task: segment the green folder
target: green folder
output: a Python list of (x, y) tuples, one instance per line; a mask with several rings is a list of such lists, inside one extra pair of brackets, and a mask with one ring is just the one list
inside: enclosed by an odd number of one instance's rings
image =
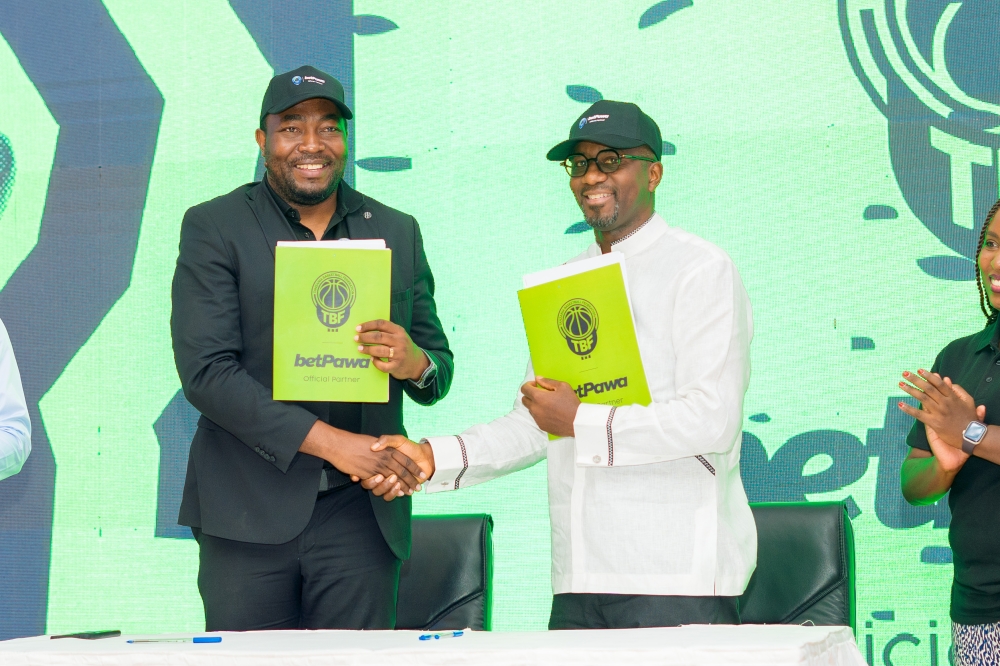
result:
[(277, 400), (386, 403), (389, 396), (389, 376), (372, 365), (370, 356), (360, 353), (354, 340), (356, 326), (364, 322), (390, 318), (391, 250), (385, 248), (383, 240), (371, 241), (328, 241), (278, 242), (275, 256), (273, 397)]
[(525, 288), (518, 293), (531, 359), (536, 376), (567, 382), (573, 387), (582, 402), (618, 406), (634, 404), (648, 405), (651, 400), (636, 337), (621, 253), (614, 252), (525, 276)]

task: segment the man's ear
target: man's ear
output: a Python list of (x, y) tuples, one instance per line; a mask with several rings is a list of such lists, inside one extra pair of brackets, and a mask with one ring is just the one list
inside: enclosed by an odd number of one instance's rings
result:
[(255, 139), (263, 156), (266, 144), (266, 135), (264, 131), (259, 128), (255, 130)]
[(650, 164), (648, 171), (649, 176), (648, 191), (652, 193), (657, 188), (661, 181), (663, 173), (663, 166), (661, 162), (655, 162)]

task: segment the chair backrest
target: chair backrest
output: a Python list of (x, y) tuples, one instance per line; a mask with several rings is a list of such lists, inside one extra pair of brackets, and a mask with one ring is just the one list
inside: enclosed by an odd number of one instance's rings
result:
[(750, 505), (757, 526), (758, 540), (757, 567), (740, 602), (741, 621), (750, 624), (800, 624), (810, 621), (816, 625), (845, 625), (855, 628), (855, 583), (853, 530), (844, 505), (840, 502), (812, 503), (759, 503)]
[(491, 630), (493, 557), (492, 536), (493, 522), (490, 514), (415, 516), (412, 521), (412, 546), (410, 559), (403, 563), (398, 591), (396, 629), (441, 630), (470, 628), (478, 630)]

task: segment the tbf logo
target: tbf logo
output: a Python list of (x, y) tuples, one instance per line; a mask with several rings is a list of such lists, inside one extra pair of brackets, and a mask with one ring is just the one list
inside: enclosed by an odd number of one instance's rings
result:
[(908, 207), (940, 241), (958, 255), (919, 258), (919, 267), (932, 276), (951, 280), (973, 280), (977, 236), (975, 227), (998, 196), (997, 150), (1000, 143), (1000, 63), (992, 32), (1000, 17), (1000, 9), (993, 0), (838, 0), (842, 35), (854, 71), (871, 100), (888, 121), (889, 148), (895, 178)]
[(569, 348), (574, 354), (583, 357), (589, 356), (596, 349), (599, 319), (597, 310), (588, 300), (578, 298), (567, 301), (560, 309), (557, 316), (557, 324), (559, 332), (566, 341)]
[(317, 317), (322, 324), (330, 329), (337, 329), (346, 322), (350, 314), (350, 309), (356, 298), (356, 289), (352, 280), (346, 275), (340, 272), (327, 272), (318, 277), (312, 287), (312, 299), (316, 309)]

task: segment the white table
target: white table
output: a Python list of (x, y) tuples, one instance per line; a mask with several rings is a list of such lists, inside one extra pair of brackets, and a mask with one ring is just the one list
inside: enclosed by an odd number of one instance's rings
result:
[[(127, 638), (149, 638), (154, 636), (128, 636), (98, 640), (27, 638), (0, 642), (0, 664), (7, 666), (131, 665), (238, 666), (341, 666), (416, 665), (457, 666), (465, 664), (570, 666), (618, 664), (715, 665), (752, 665), (866, 666), (849, 627), (807, 627), (783, 625), (695, 626), (673, 628), (508, 633), (496, 632), (468, 632), (460, 638), (420, 642), (421, 631), (276, 631), (215, 634), (224, 637), (219, 644), (160, 643), (126, 644)], [(182, 636), (174, 634), (155, 637), (165, 638)]]

